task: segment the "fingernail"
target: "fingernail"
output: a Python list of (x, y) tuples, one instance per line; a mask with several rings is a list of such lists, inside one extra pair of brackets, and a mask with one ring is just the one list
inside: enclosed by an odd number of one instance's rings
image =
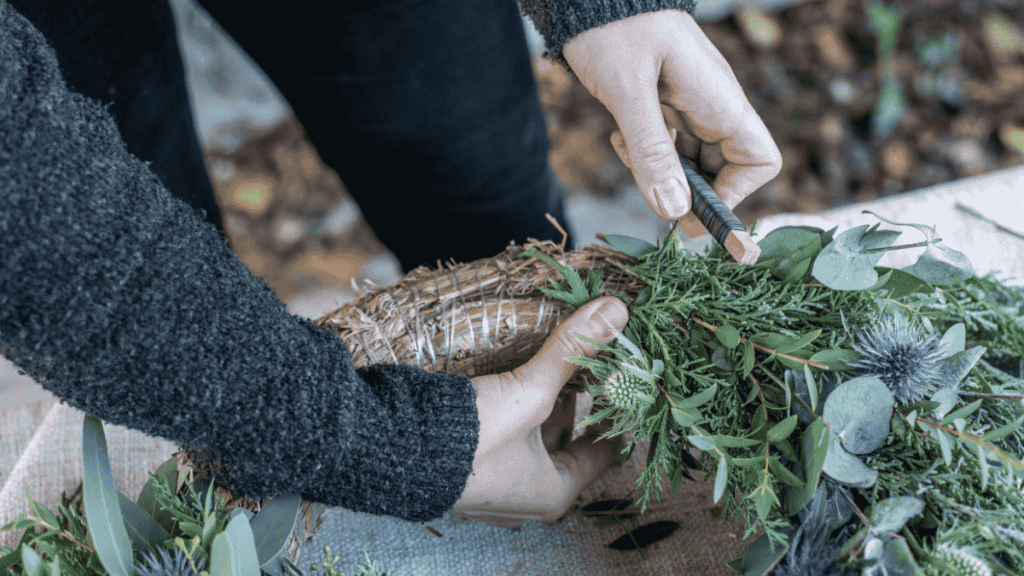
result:
[(674, 220), (679, 219), (686, 215), (690, 209), (690, 201), (687, 190), (685, 189), (677, 178), (671, 178), (655, 188), (655, 194), (662, 211), (667, 218)]
[(603, 303), (595, 312), (594, 317), (600, 319), (609, 324), (617, 330), (624, 328), (628, 321), (628, 312), (625, 305), (618, 298), (613, 298)]

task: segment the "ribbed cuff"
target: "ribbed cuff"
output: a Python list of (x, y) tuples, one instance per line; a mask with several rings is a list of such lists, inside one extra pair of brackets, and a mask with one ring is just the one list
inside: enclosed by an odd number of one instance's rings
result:
[(544, 57), (571, 69), (562, 52), (563, 45), (577, 35), (587, 30), (638, 14), (672, 8), (685, 10), (692, 15), (696, 7), (696, 0), (589, 0), (581, 2), (575, 2), (568, 0), (522, 0), (521, 4), (523, 13), (530, 17), (545, 40), (545, 48)]

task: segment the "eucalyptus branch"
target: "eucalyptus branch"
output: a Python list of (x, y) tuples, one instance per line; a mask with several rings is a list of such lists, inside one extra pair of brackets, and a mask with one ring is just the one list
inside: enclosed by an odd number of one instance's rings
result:
[(936, 422), (919, 417), (915, 417), (915, 422), (933, 427), (953, 435), (963, 440), (970, 442), (988, 450), (1010, 466), (1019, 473), (1024, 473), (1024, 466), (1021, 462), (997, 447), (987, 443), (981, 438), (968, 433), (962, 433), (953, 428), (948, 427)]
[[(655, 380), (655, 384), (668, 401), (673, 410), (678, 408), (671, 398), (666, 390)], [(702, 438), (710, 438), (694, 425), (690, 425), (690, 429)], [(714, 451), (721, 457), (725, 457), (726, 455), (714, 445)]]
[(959, 393), (966, 396), (999, 399), (1016, 400), (1020, 400), (1024, 399), (1024, 395), (991, 394), (975, 392), (965, 391), (960, 390)]
[(62, 528), (58, 526), (53, 526), (45, 521), (29, 514), (25, 517), (36, 522), (38, 526), (44, 527), (47, 531), (52, 530), (56, 531), (55, 535), (62, 537), (70, 541), (84, 549), (90, 552), (95, 552), (94, 548), (86, 544), (81, 542), (68, 533)]
[[(779, 353), (774, 349), (752, 342), (750, 342), (753, 347), (758, 350), (804, 364), (824, 370), (828, 370), (829, 366), (823, 364), (784, 353)], [(690, 317), (696, 323), (716, 333), (719, 327), (706, 322), (695, 316)], [(680, 326), (676, 328), (688, 335), (690, 331)], [(710, 348), (711, 344), (699, 338), (697, 339)], [(739, 339), (741, 343), (747, 343), (747, 339), (740, 337)]]
[(864, 249), (865, 252), (875, 252), (890, 251), (921, 247), (925, 247), (932, 243), (937, 243), (941, 241), (941, 238), (936, 238), (931, 240), (915, 243), (895, 246)]
[(858, 507), (853, 500), (849, 498), (846, 494), (843, 494), (843, 498), (847, 501), (853, 511), (867, 528), (870, 529), (872, 526), (872, 524)]

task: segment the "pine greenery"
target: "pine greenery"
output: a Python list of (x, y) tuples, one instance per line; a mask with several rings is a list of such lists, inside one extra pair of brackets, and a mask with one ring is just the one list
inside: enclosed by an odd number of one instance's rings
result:
[[(873, 266), (896, 234), (865, 226), (836, 236), (835, 232), (793, 227), (774, 239), (776, 251), (753, 266), (737, 266), (719, 245), (700, 256), (682, 249), (671, 234), (662, 246), (636, 250), (634, 264), (616, 264), (646, 286), (637, 294), (614, 294), (628, 304), (631, 318), (617, 340), (594, 359), (575, 358), (602, 383), (589, 387), (598, 409), (583, 425), (610, 418), (614, 425), (603, 437), (625, 434), (624, 454), (629, 455), (642, 439), (650, 442), (646, 468), (637, 480), (638, 502), (644, 512), (652, 495), (662, 497), (661, 471), (669, 478), (675, 492), (692, 471), (715, 477), (715, 498), (729, 515), (746, 520), (745, 538), (762, 529), (778, 561), (774, 575), (797, 573), (812, 564), (822, 573), (879, 575), (878, 566), (914, 565), (914, 574), (1024, 574), (1024, 429), (1024, 289), (1009, 286), (992, 275), (974, 277), (964, 256), (939, 245), (930, 228), (911, 224), (930, 237), (928, 250), (916, 266), (897, 271)], [(873, 377), (893, 392), (888, 405), (877, 399), (874, 415), (833, 407), (830, 421), (826, 399), (837, 388), (846, 395)], [(578, 275), (562, 266), (571, 293), (559, 285), (544, 292), (578, 306), (602, 294), (593, 275), (588, 279), (586, 299)], [(824, 493), (843, 521), (817, 531), (808, 507)], [(845, 450), (838, 431), (878, 436), (858, 452)], [(840, 551), (833, 544), (838, 533), (853, 534)], [(634, 401), (622, 396), (627, 387), (638, 394)], [(738, 559), (733, 569), (751, 570)]]

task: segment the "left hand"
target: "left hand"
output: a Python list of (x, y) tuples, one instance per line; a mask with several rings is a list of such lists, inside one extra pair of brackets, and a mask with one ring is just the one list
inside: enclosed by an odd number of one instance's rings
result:
[[(691, 192), (676, 152), (700, 160), (702, 166), (718, 174), (711, 186), (730, 209), (779, 173), (782, 157), (768, 130), (750, 104), (725, 58), (711, 43), (688, 13), (674, 8), (635, 15), (580, 33), (563, 46), (563, 55), (585, 87), (610, 110), (621, 131), (612, 135), (612, 143), (623, 162), (632, 170), (636, 183), (651, 209), (664, 220), (680, 220), (684, 231), (693, 238), (705, 230), (691, 210)], [(670, 134), (670, 128), (678, 129), (681, 141), (676, 143)]]
[(595, 355), (596, 346), (577, 338), (576, 333), (607, 345), (616, 337), (612, 329), (621, 330), (628, 320), (628, 312), (624, 303), (615, 297), (602, 297), (580, 308), (556, 328), (538, 352), (526, 364), (509, 372), (472, 378), (480, 424), (479, 441), (467, 485), (451, 512), (456, 515), (504, 527), (517, 527), (525, 520), (552, 522), (563, 516), (580, 495), (613, 461), (617, 452), (618, 439), (593, 442), (597, 434), (592, 429), (568, 445), (566, 450), (556, 449), (557, 426), (550, 435), (545, 426), (560, 390), (578, 367), (566, 358)]

